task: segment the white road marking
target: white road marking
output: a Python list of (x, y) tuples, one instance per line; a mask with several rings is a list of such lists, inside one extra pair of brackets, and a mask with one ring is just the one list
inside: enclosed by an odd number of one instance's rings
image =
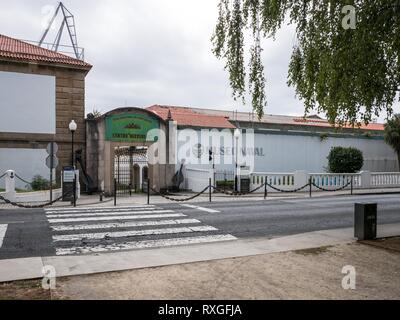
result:
[(130, 250), (135, 249), (139, 249), (160, 247), (173, 246), (194, 244), (207, 243), (236, 240), (237, 238), (231, 235), (213, 235), (211, 236), (190, 237), (186, 238), (177, 238), (157, 240), (138, 241), (119, 243), (112, 244), (106, 245), (88, 246), (84, 246), (67, 248), (56, 248), (56, 255), (71, 255), (75, 254), (96, 253), (111, 251)]
[(98, 240), (108, 238), (117, 238), (138, 236), (153, 235), (174, 234), (185, 233), (202, 232), (215, 231), (219, 230), (210, 226), (198, 226), (196, 227), (168, 228), (162, 229), (137, 230), (133, 231), (109, 232), (97, 233), (79, 234), (65, 235), (61, 235), (53, 236), (53, 240), (56, 242), (63, 241), (68, 241), (91, 240)]
[(129, 222), (114, 223), (94, 224), (69, 225), (52, 225), (51, 228), (54, 231), (66, 231), (87, 230), (101, 229), (118, 228), (140, 227), (142, 226), (156, 226), (169, 225), (192, 224), (200, 224), (201, 221), (194, 219), (182, 219), (178, 220), (167, 220), (151, 221)]
[(78, 218), (56, 219), (48, 219), (49, 223), (65, 223), (74, 222), (95, 221), (101, 221), (122, 220), (134, 220), (138, 219), (163, 218), (168, 218), (187, 217), (184, 215), (179, 213), (173, 214), (165, 214), (143, 215), (134, 215), (128, 216), (98, 217), (90, 217), (84, 218), (86, 217)]
[(185, 204), (181, 204), (181, 206), (190, 208), (195, 209), (206, 212), (211, 213), (220, 213), (220, 211), (216, 210), (203, 207), (195, 206), (196, 205)]
[(0, 248), (2, 247), (4, 238), (8, 227), (8, 224), (4, 224), (6, 225), (0, 225)]
[(46, 216), (50, 219), (57, 218), (62, 218), (83, 217), (87, 217), (102, 216), (123, 215), (153, 214), (162, 213), (172, 213), (175, 211), (171, 210), (152, 210), (150, 211), (138, 211), (118, 212), (108, 212), (88, 213), (81, 213), (53, 215), (50, 215)]
[[(142, 207), (128, 208), (120, 209), (116, 208), (112, 209), (113, 208), (105, 209), (101, 209), (81, 210), (76, 210), (78, 209), (72, 210), (62, 210), (56, 211), (50, 210), (52, 211), (46, 211), (46, 215), (55, 214), (71, 214), (76, 213), (74, 214), (81, 213), (86, 213), (107, 212), (127, 212), (143, 210), (152, 210), (156, 209), (154, 206), (148, 207), (144, 206)], [(157, 209), (162, 209), (163, 208), (159, 208)]]
[(90, 211), (97, 210), (101, 211), (110, 210), (116, 211), (117, 210), (125, 210), (141, 208), (152, 208), (156, 206), (154, 205), (134, 205), (130, 206), (112, 207), (89, 207), (69, 208), (49, 208), (44, 210), (48, 213), (51, 212), (71, 212)]

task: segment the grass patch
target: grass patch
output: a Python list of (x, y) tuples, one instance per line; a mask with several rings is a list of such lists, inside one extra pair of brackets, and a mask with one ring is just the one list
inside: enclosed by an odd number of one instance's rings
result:
[(306, 249), (299, 250), (295, 250), (294, 253), (303, 255), (307, 256), (308, 255), (319, 255), (327, 252), (332, 246), (322, 246), (324, 247)]
[(0, 300), (51, 300), (51, 295), (50, 290), (43, 290), (41, 280), (28, 280), (26, 281), (16, 281), (12, 282), (0, 283)]

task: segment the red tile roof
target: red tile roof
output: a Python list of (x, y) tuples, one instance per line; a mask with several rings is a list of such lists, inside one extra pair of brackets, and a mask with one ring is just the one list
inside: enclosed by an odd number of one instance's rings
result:
[[(321, 127), (332, 127), (328, 122), (328, 121), (323, 119), (317, 120), (319, 119), (301, 118), (292, 118), (295, 123), (295, 124)], [(360, 129), (366, 130), (379, 131), (384, 131), (384, 124), (376, 123), (369, 123), (368, 125), (362, 124), (361, 123)], [(344, 128), (349, 128), (349, 129), (353, 128), (353, 127), (349, 125), (345, 125)]]
[(179, 126), (202, 127), (209, 128), (234, 129), (235, 127), (226, 117), (220, 116), (202, 114), (195, 111), (195, 109), (186, 108), (171, 106), (166, 106), (155, 105), (146, 109), (151, 111), (159, 116), (165, 120), (168, 118), (169, 110), (171, 113), (172, 119), (177, 122)]
[(70, 57), (66, 55), (53, 51), (9, 37), (0, 34), (0, 60), (3, 58), (10, 60), (26, 61), (31, 62), (62, 65), (79, 68), (90, 69), (92, 66), (84, 61)]
[[(327, 120), (314, 117), (305, 118), (301, 117), (282, 115), (264, 115), (260, 121), (258, 121), (257, 117), (251, 113), (241, 112), (236, 113), (232, 111), (210, 109), (198, 108), (167, 106), (161, 106), (158, 105), (147, 108), (157, 114), (166, 119), (168, 115), (168, 111), (170, 109), (174, 120), (177, 120), (179, 125), (183, 125), (203, 127), (228, 128), (234, 128), (233, 122), (236, 120), (240, 122), (249, 122), (270, 124), (293, 125), (315, 127), (333, 128), (332, 127)], [(364, 130), (379, 131), (384, 131), (384, 124), (376, 123), (371, 123), (367, 125), (361, 125), (360, 129)], [(206, 125), (216, 122), (220, 125)], [(345, 126), (344, 128), (352, 129), (352, 126)], [(230, 126), (224, 126), (228, 122)], [(204, 125), (201, 123), (207, 123)]]

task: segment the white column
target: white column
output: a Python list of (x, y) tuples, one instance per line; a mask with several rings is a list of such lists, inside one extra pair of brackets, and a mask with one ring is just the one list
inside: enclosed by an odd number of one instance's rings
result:
[(5, 198), (11, 201), (15, 201), (16, 197), (15, 184), (15, 172), (12, 170), (8, 170), (5, 178), (5, 187), (6, 189)]
[(138, 187), (140, 191), (141, 190), (143, 186), (143, 170), (144, 166), (143, 165), (139, 165), (139, 183)]

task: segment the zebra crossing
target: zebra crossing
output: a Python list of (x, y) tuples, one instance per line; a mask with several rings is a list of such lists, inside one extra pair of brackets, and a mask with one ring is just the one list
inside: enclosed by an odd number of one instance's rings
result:
[(53, 242), (57, 255), (73, 255), (108, 252), (150, 248), (163, 247), (237, 240), (233, 235), (221, 233), (216, 227), (203, 224), (200, 220), (190, 218), (185, 214), (153, 205), (137, 205), (135, 206), (117, 207), (69, 208), (46, 209), (45, 213), (51, 229)]

